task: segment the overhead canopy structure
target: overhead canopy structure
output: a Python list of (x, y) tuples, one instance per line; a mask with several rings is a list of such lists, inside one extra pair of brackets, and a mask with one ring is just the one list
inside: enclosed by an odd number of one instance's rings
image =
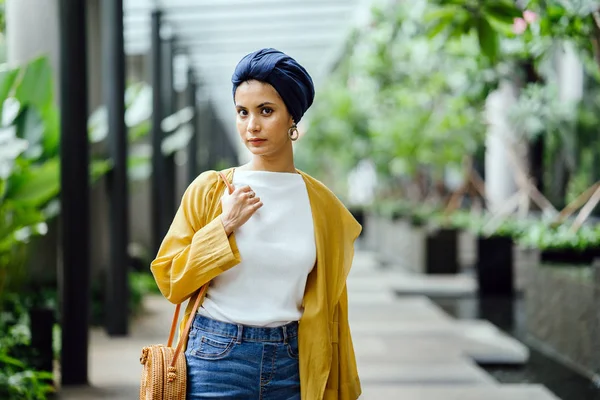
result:
[(127, 54), (148, 54), (151, 44), (151, 12), (156, 9), (163, 11), (163, 37), (175, 36), (178, 55), (175, 62), (175, 88), (183, 88), (187, 82), (187, 69), (190, 64), (197, 73), (202, 90), (201, 99), (211, 98), (218, 116), (234, 137), (233, 110), (230, 78), (236, 64), (243, 55), (264, 47), (274, 47), (290, 55), (306, 67), (318, 86), (327, 73), (331, 65), (335, 62), (351, 29), (367, 12), (370, 1), (358, 0), (124, 0), (125, 49)]

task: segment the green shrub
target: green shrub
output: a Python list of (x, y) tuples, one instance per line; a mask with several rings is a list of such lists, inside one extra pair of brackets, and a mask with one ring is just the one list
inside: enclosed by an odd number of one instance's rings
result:
[(561, 225), (557, 227), (552, 227), (548, 224), (540, 223), (529, 227), (525, 233), (520, 238), (519, 243), (525, 246), (545, 250), (570, 249), (580, 251), (596, 248), (600, 248), (600, 223), (595, 226), (585, 225), (580, 228), (577, 232), (572, 232), (569, 225)]
[(28, 311), (32, 296), (19, 296), (13, 295), (6, 298), (2, 313), (0, 313), (0, 398), (8, 400), (43, 400), (54, 391), (52, 373), (48, 371), (38, 371), (31, 367), (36, 356), (31, 346), (31, 339), (30, 324)]

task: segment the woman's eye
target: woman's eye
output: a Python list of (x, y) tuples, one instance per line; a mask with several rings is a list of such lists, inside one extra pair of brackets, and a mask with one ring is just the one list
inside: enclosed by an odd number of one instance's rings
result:
[(241, 116), (247, 116), (247, 111), (245, 110), (238, 110), (238, 115)]
[(266, 115), (270, 115), (273, 111), (273, 109), (266, 107), (262, 109), (262, 113)]

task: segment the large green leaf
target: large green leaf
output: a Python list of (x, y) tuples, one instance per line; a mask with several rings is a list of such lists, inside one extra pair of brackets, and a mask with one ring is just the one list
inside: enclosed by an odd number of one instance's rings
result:
[(496, 62), (498, 56), (499, 50), (499, 38), (497, 33), (492, 27), (489, 22), (486, 18), (480, 17), (477, 21), (477, 30), (478, 38), (481, 50), (485, 56), (491, 60), (492, 62)]
[(52, 103), (53, 97), (52, 69), (47, 58), (48, 57), (40, 57), (27, 64), (24, 75), (17, 87), (16, 94), (17, 99), (23, 104), (32, 104), (40, 110), (44, 109)]
[(42, 140), (45, 132), (45, 124), (36, 108), (27, 105), (21, 112), (15, 121), (15, 124), (17, 128), (17, 136), (25, 140), (30, 144), (24, 155), (25, 157), (33, 159), (39, 158), (43, 152)]
[(509, 37), (514, 35), (513, 26), (513, 22), (511, 19), (510, 22), (503, 19), (499, 19), (496, 15), (492, 14), (485, 13), (484, 15), (494, 30), (503, 35)]
[(58, 156), (60, 140), (60, 114), (58, 108), (53, 105), (48, 107), (42, 112), (42, 116), (45, 126), (45, 132), (43, 138), (43, 145), (45, 157), (50, 158)]
[(19, 68), (11, 69), (4, 67), (0, 71), (0, 117), (2, 114), (4, 102), (8, 97), (14, 85), (16, 79), (20, 71)]
[(18, 202), (32, 206), (42, 206), (58, 194), (60, 190), (60, 166), (58, 157), (46, 161), (40, 165), (33, 166), (19, 179), (10, 179), (7, 193), (7, 197), (13, 201)]
[(491, 16), (497, 20), (499, 20), (509, 24), (513, 22), (514, 18), (521, 17), (523, 12), (517, 6), (515, 1), (499, 0), (488, 0), (483, 6), (484, 13)]
[(25, 364), (21, 361), (5, 354), (0, 353), (0, 363), (9, 365), (20, 368), (25, 368)]
[(428, 37), (430, 38), (434, 38), (435, 37), (448, 28), (448, 26), (452, 23), (453, 19), (453, 17), (448, 17), (444, 18), (441, 18), (434, 23), (430, 28), (428, 33)]
[(451, 26), (456, 27), (456, 23), (459, 19), (464, 20), (467, 13), (461, 6), (450, 6), (440, 7), (426, 12), (424, 16), (424, 22), (430, 24), (428, 31), (428, 37), (432, 38), (434, 37)]
[(7, 179), (13, 172), (14, 162), (17, 157), (27, 149), (28, 145), (27, 141), (16, 137), (16, 129), (13, 125), (5, 128), (0, 128), (0, 179)]

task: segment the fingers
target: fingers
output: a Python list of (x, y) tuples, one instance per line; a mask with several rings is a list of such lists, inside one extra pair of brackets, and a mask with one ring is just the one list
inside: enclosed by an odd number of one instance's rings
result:
[(256, 198), (256, 194), (251, 188), (251, 187), (246, 185), (236, 190), (239, 196), (245, 199), (252, 199)]
[(250, 199), (249, 198), (248, 204), (252, 204), (251, 205), (255, 204), (262, 201), (261, 200), (259, 197), (255, 197)]
[(247, 199), (252, 198), (256, 196), (255, 192), (248, 186), (247, 185), (236, 189), (235, 190), (232, 194), (233, 194), (237, 197), (243, 199)]
[(252, 191), (251, 187), (247, 185), (241, 187), (237, 190), (241, 193), (247, 193), (251, 191)]
[(250, 208), (253, 212), (260, 208), (263, 204), (261, 200), (252, 189), (250, 186), (246, 185), (238, 188), (235, 191), (239, 197), (240, 200), (244, 201), (246, 205), (250, 206)]

